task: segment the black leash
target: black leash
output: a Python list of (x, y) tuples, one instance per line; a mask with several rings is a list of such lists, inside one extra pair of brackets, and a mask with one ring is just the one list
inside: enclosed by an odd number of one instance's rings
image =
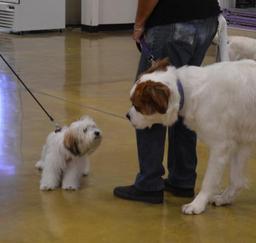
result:
[(20, 82), (25, 88), (33, 98), (40, 107), (48, 117), (50, 120), (50, 121), (54, 123), (55, 127), (55, 132), (57, 132), (61, 130), (61, 127), (56, 123), (54, 119), (47, 111), (34, 95), (26, 85), (15, 71), (9, 64), (4, 57), (0, 54), (1, 59), (4, 61), (4, 62), (9, 68), (17, 78)]

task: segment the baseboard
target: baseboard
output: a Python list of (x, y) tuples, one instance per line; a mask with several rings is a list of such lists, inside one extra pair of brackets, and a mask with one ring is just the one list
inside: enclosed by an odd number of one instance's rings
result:
[(130, 24), (106, 24), (95, 26), (81, 25), (81, 29), (82, 31), (91, 32), (108, 31), (115, 31), (128, 30), (132, 30), (134, 24), (132, 23), (128, 23)]

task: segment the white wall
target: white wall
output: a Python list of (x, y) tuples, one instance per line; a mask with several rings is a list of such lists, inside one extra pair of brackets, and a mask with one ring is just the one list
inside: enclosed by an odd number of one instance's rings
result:
[(91, 26), (95, 26), (103, 24), (122, 24), (133, 23), (135, 18), (138, 0), (82, 0), (82, 24)]

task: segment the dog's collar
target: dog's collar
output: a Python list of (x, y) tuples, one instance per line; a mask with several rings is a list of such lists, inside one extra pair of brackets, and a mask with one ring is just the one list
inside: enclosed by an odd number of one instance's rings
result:
[(54, 132), (57, 133), (61, 132), (62, 130), (62, 128), (61, 127), (57, 127)]
[(184, 90), (181, 82), (178, 78), (177, 82), (177, 86), (180, 97), (179, 111), (183, 108), (184, 104), (185, 97), (184, 96)]

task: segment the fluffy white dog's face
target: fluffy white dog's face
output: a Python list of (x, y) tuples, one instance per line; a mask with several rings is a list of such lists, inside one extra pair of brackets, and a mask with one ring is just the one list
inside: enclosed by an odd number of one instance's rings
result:
[(78, 121), (76, 121), (71, 124), (65, 132), (64, 139), (64, 145), (73, 155), (78, 156), (83, 156), (83, 155), (92, 153), (99, 145), (101, 141), (102, 137), (102, 133), (97, 127), (96, 123), (89, 117), (83, 117)]

